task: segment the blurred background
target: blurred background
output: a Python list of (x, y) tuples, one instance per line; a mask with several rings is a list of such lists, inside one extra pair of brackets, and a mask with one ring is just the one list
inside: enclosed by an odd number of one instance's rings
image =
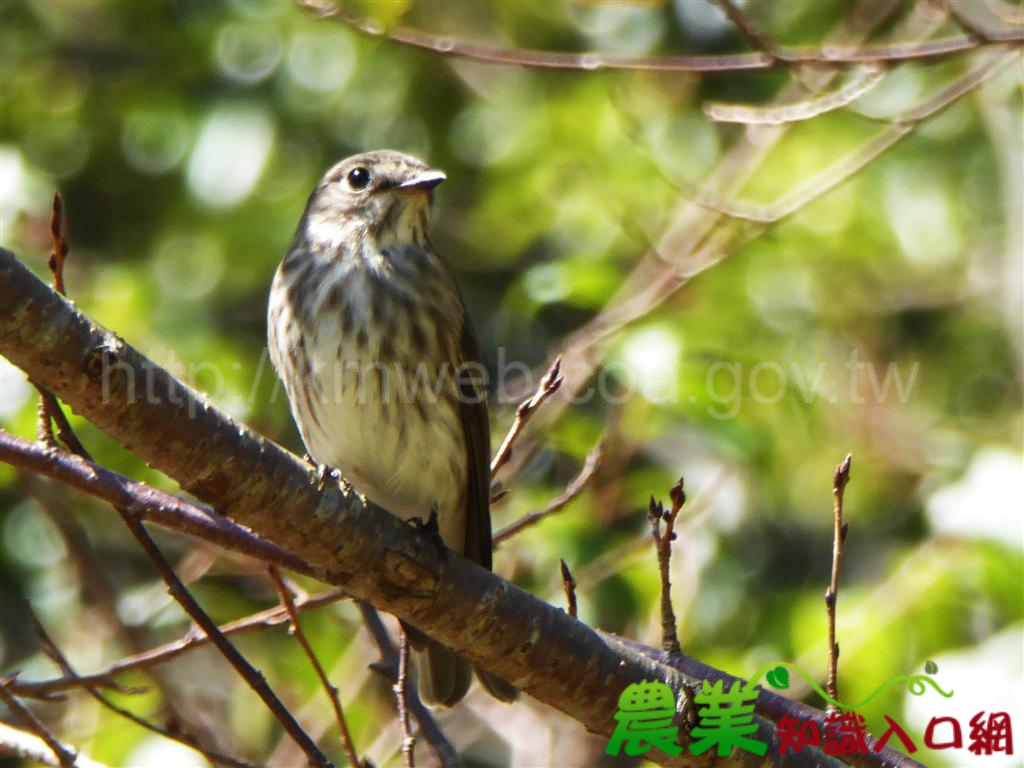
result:
[[(0, 3), (0, 243), (46, 277), (51, 196), (59, 188), (68, 214), (67, 292), (80, 308), (254, 428), (301, 454), (301, 445), (265, 353), (265, 306), (272, 273), (288, 246), (308, 195), (324, 170), (348, 153), (389, 146), (418, 155), (449, 174), (436, 196), (433, 241), (457, 273), (491, 370), (494, 443), (556, 352), (566, 352), (566, 385), (537, 415), (500, 482), (511, 492), (492, 510), (497, 530), (558, 497), (600, 444), (600, 466), (563, 510), (501, 544), (495, 570), (539, 596), (563, 604), (559, 557), (577, 578), (581, 620), (602, 629), (659, 645), (658, 576), (645, 508), (683, 475), (688, 496), (671, 565), (682, 648), (700, 660), (742, 676), (771, 661), (792, 661), (823, 681), (827, 656), (824, 600), (831, 564), (833, 470), (848, 452), (854, 455), (838, 625), (841, 699), (858, 702), (894, 675), (920, 674), (932, 659), (949, 700), (892, 686), (860, 712), (880, 735), (886, 714), (902, 723), (928, 765), (965, 765), (968, 752), (924, 750), (922, 736), (930, 717), (953, 715), (966, 723), (977, 711), (1008, 711), (1024, 730), (1024, 525), (1022, 521), (1022, 65), (1019, 57), (828, 192), (768, 226), (715, 213), (727, 203), (765, 214), (783, 197), (866, 145), (891, 117), (913, 108), (978, 64), (978, 53), (898, 66), (851, 106), (782, 128), (715, 123), (703, 110), (708, 103), (809, 99), (783, 70), (704, 74), (494, 66), (407, 47), (283, 1), (15, 2)], [(188, 623), (110, 508), (0, 465), (0, 670), (39, 680), (59, 672), (41, 653), (23, 604), (28, 599), (80, 673), (185, 634)], [(457, 40), (507, 47), (633, 55), (748, 51), (719, 8), (705, 2), (402, 2), (345, 4), (384, 30), (399, 24)], [(148, 689), (115, 700), (155, 720), (174, 716), (210, 742), (260, 764), (297, 765), (301, 759), (268, 713), (216, 653), (202, 649), (160, 668), (160, 685), (139, 674), (122, 680)], [(596, 765), (607, 743), (535, 700), (507, 708), (477, 692), (439, 721), (471, 766)], [(366, 668), (377, 656), (353, 606), (342, 601), (304, 614), (304, 626), (342, 696), (358, 750), (379, 765), (400, 765), (400, 740), (389, 686)], [(820, 46), (850, 28), (872, 42), (918, 40), (961, 32), (935, 3), (751, 2), (743, 6), (759, 27), (780, 44)], [(204, 765), (201, 755), (148, 733), (77, 693), (36, 710), (64, 739), (110, 765)], [(277, 604), (275, 589), (258, 565), (165, 532), (158, 539), (214, 619), (227, 622)], [(240, 646), (337, 760), (344, 762), (327, 703), (298, 645), (280, 625), (238, 637)], [(0, 417), (4, 430), (34, 436), (36, 396), (22, 373), (0, 358)], [(86, 422), (71, 420), (98, 462), (171, 491), (177, 488)], [(711, 209), (688, 201), (710, 178)], [(1020, 3), (996, 3), (1004, 18), (1022, 14)], [(822, 703), (795, 680), (793, 694)]]

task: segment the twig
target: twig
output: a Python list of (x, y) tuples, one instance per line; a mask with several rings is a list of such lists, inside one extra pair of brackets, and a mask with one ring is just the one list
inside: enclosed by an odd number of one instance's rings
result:
[(577, 618), (577, 600), (575, 592), (577, 585), (565, 560), (560, 558), (560, 565), (563, 587), (567, 602), (567, 610), (570, 616)]
[(294, 598), (277, 568), (271, 565), (268, 570), (278, 592), (280, 599), (288, 614), (292, 633), (310, 661), (332, 706), (344, 749), (353, 768), (360, 768), (363, 764), (359, 759), (354, 746), (354, 742), (348, 727), (340, 700), (338, 689), (330, 682), (324, 669), (312, 648), (301, 626)]
[(717, 102), (706, 102), (703, 107), (705, 114), (714, 121), (757, 125), (776, 125), (807, 120), (846, 106), (875, 88), (885, 76), (885, 70), (879, 66), (869, 63), (855, 73), (849, 82), (835, 90), (810, 99), (783, 104), (775, 104), (763, 107)]
[[(63, 295), (65, 291), (63, 275), (64, 264), (68, 253), (69, 247), (64, 235), (64, 225), (63, 202), (59, 192), (55, 191), (53, 199), (50, 226), (53, 243), (52, 251), (48, 262), (53, 278), (52, 283), (54, 290)], [(55, 397), (43, 387), (36, 385), (40, 395), (40, 400), (38, 405), (37, 434), (39, 441), (51, 447), (56, 445), (52, 427), (52, 419), (60, 412), (64, 426), (67, 423)]]
[[(95, 686), (84, 685), (86, 692), (100, 704), (116, 714), (129, 720), (147, 730), (196, 750), (212, 763), (233, 768), (256, 768), (251, 764), (237, 758), (203, 746), (195, 736), (182, 730), (180, 725), (165, 727), (152, 722), (116, 704), (99, 692)], [(27, 609), (40, 642), (43, 653), (53, 661), (61, 670), (66, 679), (79, 680), (78, 675), (62, 652), (46, 631), (33, 609), (28, 604)]]
[(315, 576), (316, 572), (312, 565), (275, 544), (254, 534), (250, 530), (231, 521), (208, 508), (166, 493), (94, 464), (72, 453), (28, 441), (0, 429), (0, 461), (30, 472), (51, 478), (108, 502), (113, 506), (129, 508), (143, 519), (182, 533), (192, 535), (230, 550), (306, 575)]
[(833, 478), (833, 500), (834, 534), (831, 577), (830, 584), (825, 594), (825, 601), (828, 625), (828, 673), (826, 689), (832, 699), (838, 700), (838, 687), (837, 680), (839, 655), (840, 651), (836, 636), (835, 622), (843, 549), (849, 525), (843, 522), (843, 504), (845, 488), (850, 478), (852, 455), (848, 455), (836, 469)]
[(561, 356), (557, 356), (541, 380), (532, 396), (520, 404), (517, 408), (514, 421), (491, 462), (491, 473), (493, 478), (499, 470), (511, 457), (513, 444), (519, 436), (529, 419), (536, 411), (540, 405), (559, 389), (563, 380), (560, 374), (561, 362)]
[(493, 536), (493, 544), (495, 548), (505, 541), (528, 527), (534, 525), (550, 515), (558, 512), (568, 505), (571, 501), (578, 497), (594, 477), (601, 466), (606, 445), (606, 441), (603, 437), (587, 456), (580, 471), (569, 483), (561, 494), (550, 502), (542, 509), (528, 514), (511, 523), (500, 530)]
[(1024, 8), (1004, 0), (987, 0), (986, 5), (987, 9), (1004, 22), (1008, 24), (1017, 26), (1024, 25)]
[[(78, 675), (74, 678), (63, 677), (35, 682), (18, 680), (13, 681), (10, 686), (13, 692), (24, 697), (47, 698), (64, 691), (83, 687), (110, 688), (122, 693), (135, 691), (123, 688), (113, 679), (119, 675), (167, 663), (188, 652), (211, 643), (210, 637), (200, 632), (190, 632), (187, 636), (144, 652), (123, 658), (107, 666), (103, 671), (88, 675)], [(285, 607), (277, 606), (220, 626), (221, 633), (226, 636), (279, 626), (290, 621)], [(343, 591), (333, 590), (301, 599), (296, 604), (296, 610), (300, 612), (327, 605), (349, 597)]]
[(398, 717), (403, 737), (402, 746), (403, 761), (405, 768), (415, 768), (414, 750), (415, 746), (415, 738), (412, 732), (409, 710), (406, 702), (409, 689), (408, 673), (409, 655), (409, 642), (407, 633), (402, 629), (400, 636), (398, 674), (393, 689), (396, 696), (398, 712)]
[[(409, 687), (406, 698), (406, 704), (419, 727), (419, 734), (424, 738), (443, 768), (459, 768), (461, 763), (453, 746), (438, 725), (431, 712), (421, 701), (415, 688)], [(380, 661), (373, 663), (370, 668), (381, 675), (392, 685), (397, 684), (399, 668), (399, 655), (377, 611), (369, 604), (363, 601), (358, 601), (364, 624), (380, 654)]]
[(723, 12), (739, 33), (754, 49), (762, 52), (777, 62), (787, 63), (790, 61), (786, 56), (785, 52), (779, 49), (774, 42), (758, 30), (742, 10), (730, 0), (714, 0), (715, 4)]
[(968, 36), (973, 38), (980, 42), (986, 43), (991, 41), (988, 30), (976, 23), (958, 7), (956, 0), (942, 0), (942, 6), (953, 20)]
[[(144, 629), (124, 623), (117, 609), (117, 591), (108, 574), (106, 565), (98, 555), (82, 522), (68, 507), (66, 495), (61, 493), (65, 489), (27, 473), (18, 473), (17, 486), (38, 502), (41, 508), (57, 527), (65, 544), (68, 555), (67, 561), (76, 582), (82, 585), (99, 612), (100, 620), (119, 642), (122, 654), (135, 654), (143, 652), (147, 646)], [(145, 671), (162, 696), (169, 715), (203, 731), (203, 724), (197, 717), (198, 713), (168, 679), (152, 670)]]
[(463, 41), (449, 36), (438, 36), (401, 26), (386, 30), (369, 20), (350, 13), (337, 4), (323, 0), (298, 0), (298, 4), (321, 17), (333, 17), (364, 34), (375, 38), (383, 36), (396, 43), (441, 55), (487, 63), (539, 68), (585, 71), (608, 70), (633, 70), (667, 72), (731, 73), (746, 70), (767, 70), (782, 64), (814, 64), (825, 67), (840, 67), (855, 63), (938, 59), (993, 43), (1021, 43), (1024, 39), (1024, 31), (1013, 28), (989, 32), (989, 41), (981, 41), (970, 35), (957, 36), (916, 43), (903, 43), (865, 47), (795, 48), (772, 46), (773, 56), (760, 52), (720, 55), (631, 56), (599, 53), (568, 53), (502, 47)]
[[(43, 739), (36, 735), (13, 727), (4, 722), (0, 722), (0, 756), (12, 756), (55, 768), (59, 768), (61, 764), (56, 758), (49, 746)], [(75, 764), (76, 768), (106, 768), (108, 767), (78, 752)]]
[[(600, 356), (594, 349), (615, 332), (652, 312), (696, 275), (728, 256), (725, 243), (715, 241), (715, 232), (722, 229), (719, 206), (698, 204), (706, 211), (697, 211), (687, 195), (684, 200), (659, 238), (657, 252), (647, 254), (633, 270), (602, 312), (572, 334), (563, 345), (565, 374), (573, 394), (589, 379)], [(737, 194), (785, 133), (785, 126), (774, 129), (749, 134), (724, 157), (703, 187), (719, 199)], [(897, 7), (897, 3), (863, 0), (829, 37), (827, 43), (830, 47), (859, 45), (880, 25), (886, 22)], [(915, 39), (922, 39), (933, 33), (940, 22), (931, 18), (902, 30)], [(830, 69), (814, 72), (812, 91), (819, 91), (828, 86), (838, 73)], [(564, 398), (545, 413), (545, 421), (552, 422), (569, 401)], [(783, 90), (783, 98), (795, 90), (791, 87)]]
[(53, 249), (49, 258), (48, 265), (53, 275), (53, 287), (60, 294), (65, 294), (65, 288), (63, 276), (64, 265), (69, 249), (64, 233), (65, 229), (64, 220), (63, 201), (58, 191), (54, 191), (50, 226), (53, 243)]
[(15, 715), (37, 736), (46, 744), (62, 768), (73, 768), (76, 764), (76, 753), (61, 743), (31, 711), (21, 703), (15, 695), (8, 690), (8, 685), (11, 679), (7, 677), (0, 677), (0, 697), (11, 711)]
[(148, 533), (139, 518), (130, 511), (118, 509), (125, 523), (166, 584), (172, 596), (210, 638), (215, 646), (265, 704), (282, 726), (302, 749), (311, 763), (319, 768), (331, 768), (333, 765), (298, 723), (270, 687), (261, 673), (255, 669), (221, 632), (218, 627), (199, 605), (185, 585), (181, 582)]
[[(676, 621), (671, 597), (670, 566), (672, 542), (677, 538), (674, 529), (675, 521), (686, 499), (683, 487), (683, 477), (670, 490), (671, 509), (666, 511), (660, 501), (656, 501), (652, 495), (650, 499), (648, 514), (657, 553), (661, 583), (662, 648), (666, 653), (673, 655), (681, 653), (676, 626)], [(662, 522), (665, 528), (662, 532)]]

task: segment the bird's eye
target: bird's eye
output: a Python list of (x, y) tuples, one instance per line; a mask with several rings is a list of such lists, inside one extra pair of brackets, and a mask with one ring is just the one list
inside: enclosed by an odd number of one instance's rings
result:
[(352, 190), (359, 191), (364, 189), (368, 186), (370, 179), (370, 174), (367, 168), (359, 166), (353, 169), (347, 174), (347, 181)]

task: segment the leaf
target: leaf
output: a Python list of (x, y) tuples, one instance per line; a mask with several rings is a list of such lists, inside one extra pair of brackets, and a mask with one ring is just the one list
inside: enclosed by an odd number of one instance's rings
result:
[(789, 674), (788, 670), (785, 666), (779, 665), (767, 673), (767, 681), (773, 688), (780, 689), (788, 689), (789, 685)]
[(938, 667), (936, 663), (931, 660), (927, 660), (925, 666), (925, 672), (930, 675), (935, 675), (938, 671)]

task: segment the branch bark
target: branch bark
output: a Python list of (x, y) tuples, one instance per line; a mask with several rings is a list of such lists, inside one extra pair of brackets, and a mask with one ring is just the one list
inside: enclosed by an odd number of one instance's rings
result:
[[(450, 551), (438, 549), (433, 539), (374, 506), (366, 507), (355, 494), (333, 485), (318, 493), (313, 470), (305, 461), (243, 427), (115, 335), (97, 325), (33, 275), (11, 252), (0, 248), (0, 353), (63, 401), (204, 502), (305, 561), (320, 580), (334, 584), (413, 625), (599, 734), (612, 734), (619, 695), (628, 684), (648, 680), (663, 680), (677, 693), (699, 680), (616, 638), (597, 631)], [(805, 749), (799, 754), (778, 755), (779, 766), (837, 764), (818, 750)], [(656, 751), (650, 755), (664, 765), (710, 765), (716, 760), (708, 753), (698, 759), (685, 752), (678, 759)], [(863, 757), (865, 765), (916, 765), (891, 750)], [(759, 716), (757, 735), (778, 749), (773, 722)], [(761, 765), (761, 757), (738, 751), (732, 761), (738, 765)]]

